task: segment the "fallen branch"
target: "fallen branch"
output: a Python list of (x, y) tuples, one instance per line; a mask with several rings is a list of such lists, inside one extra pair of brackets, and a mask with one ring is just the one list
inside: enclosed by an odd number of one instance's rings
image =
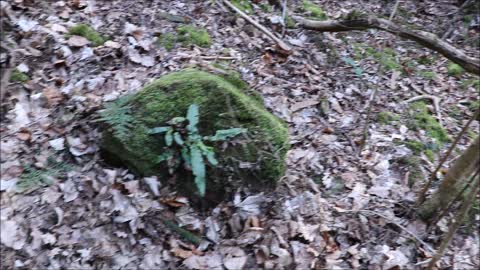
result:
[(409, 99), (405, 101), (404, 102), (404, 103), (408, 103), (416, 101), (423, 99), (431, 99), (433, 102), (437, 118), (438, 121), (440, 125), (441, 126), (443, 127), (441, 114), (440, 107), (440, 98), (432, 95), (421, 95)]
[(359, 15), (341, 20), (336, 20), (318, 21), (310, 20), (299, 17), (295, 17), (300, 26), (304, 28), (324, 32), (337, 32), (357, 30), (365, 30), (373, 28), (385, 31), (400, 37), (412, 40), (422, 45), (443, 55), (450, 60), (464, 68), (467, 71), (480, 76), (480, 58), (471, 57), (461, 50), (442, 40), (437, 36), (431, 33), (419, 30), (410, 30), (405, 27), (384, 19), (371, 15)]
[(223, 0), (224, 3), (230, 8), (236, 12), (247, 21), (265, 34), (277, 44), (281, 50), (283, 50), (287, 52), (291, 52), (292, 50), (290, 46), (282, 40), (276, 36), (270, 31), (256, 21), (248, 15), (239, 9), (228, 0)]

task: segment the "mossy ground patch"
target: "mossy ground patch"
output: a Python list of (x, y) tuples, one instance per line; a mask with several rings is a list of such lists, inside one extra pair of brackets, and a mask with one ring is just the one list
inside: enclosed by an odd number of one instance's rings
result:
[(89, 26), (85, 24), (79, 24), (70, 28), (68, 34), (71, 35), (76, 35), (81, 36), (92, 42), (93, 46), (98, 46), (103, 45), (106, 40), (108, 40), (106, 38), (101, 36), (99, 33)]
[(14, 69), (11, 74), (10, 77), (10, 81), (13, 82), (26, 82), (30, 80), (30, 77), (26, 74), (16, 69)]
[(426, 105), (424, 102), (415, 102), (410, 105), (410, 114), (414, 120), (410, 122), (410, 128), (417, 130), (425, 130), (426, 134), (437, 141), (437, 143), (441, 144), (451, 141), (446, 131), (442, 127), (437, 120), (437, 119), (430, 114)]
[(209, 33), (203, 28), (192, 26), (194, 25), (185, 25), (178, 27), (175, 33), (164, 33), (159, 36), (158, 40), (158, 44), (168, 50), (173, 50), (178, 43), (185, 47), (195, 45), (201, 47), (209, 47), (212, 43)]

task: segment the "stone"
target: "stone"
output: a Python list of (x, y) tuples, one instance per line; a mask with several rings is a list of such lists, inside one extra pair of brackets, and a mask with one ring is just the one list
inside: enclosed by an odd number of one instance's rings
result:
[(169, 179), (174, 179), (177, 190), (182, 194), (191, 198), (199, 198), (194, 182), (192, 172), (183, 166), (174, 173), (175, 177), (169, 174), (167, 162), (157, 162), (158, 157), (167, 150), (163, 134), (149, 134), (149, 130), (155, 127), (166, 126), (168, 121), (175, 117), (185, 117), (190, 104), (197, 104), (199, 108), (199, 133), (203, 136), (212, 136), (218, 130), (233, 128), (246, 128), (248, 132), (236, 136), (225, 142), (208, 142), (208, 146), (214, 147), (216, 159), (220, 162), (217, 166), (207, 165), (206, 199), (217, 202), (240, 186), (248, 186), (254, 189), (262, 190), (269, 187), (274, 187), (276, 182), (283, 176), (285, 169), (285, 156), (289, 147), (288, 130), (284, 122), (266, 110), (259, 95), (247, 89), (247, 84), (236, 75), (221, 76), (194, 69), (188, 69), (166, 75), (148, 85), (135, 94), (122, 97), (110, 104), (102, 114), (102, 119), (106, 124), (102, 137), (101, 147), (104, 158), (108, 161), (123, 165), (141, 176), (156, 176), (163, 184)]

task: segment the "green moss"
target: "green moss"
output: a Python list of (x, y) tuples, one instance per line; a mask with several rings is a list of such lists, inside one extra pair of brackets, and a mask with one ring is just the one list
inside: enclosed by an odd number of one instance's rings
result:
[(401, 69), (401, 65), (397, 63), (394, 59), (388, 58), (386, 59), (382, 59), (380, 63), (388, 70), (399, 70)]
[(177, 38), (176, 38), (175, 34), (171, 33), (163, 33), (165, 34), (161, 34), (158, 40), (158, 44), (163, 47), (169, 51), (173, 49), (175, 45), (176, 41)]
[[(236, 139), (231, 145), (225, 148), (223, 144), (213, 146), (221, 166), (208, 168), (207, 195), (224, 195), (227, 187), (235, 184), (225, 182), (230, 178), (241, 183), (248, 183), (254, 186), (268, 186), (273, 184), (283, 175), (285, 168), (284, 160), (288, 145), (288, 132), (285, 124), (266, 110), (261, 102), (247, 95), (232, 83), (245, 87), (246, 83), (238, 84), (239, 77), (226, 79), (222, 77), (201, 71), (190, 69), (166, 75), (147, 86), (132, 98), (128, 105), (132, 107), (133, 116), (135, 120), (125, 144), (112, 131), (112, 127), (104, 131), (102, 142), (102, 147), (107, 155), (114, 155), (135, 172), (144, 175), (156, 175), (167, 178), (166, 169), (155, 162), (158, 155), (162, 153), (165, 141), (147, 133), (150, 128), (161, 126), (174, 117), (185, 115), (189, 106), (194, 103), (199, 106), (200, 115), (199, 134), (212, 134), (217, 130), (235, 127), (248, 129), (248, 135)], [(176, 179), (182, 179), (179, 189), (189, 195), (193, 194), (195, 189), (192, 185), (191, 173), (180, 173)], [(245, 168), (242, 164), (252, 164), (252, 168)]]
[(437, 57), (433, 55), (427, 55), (429, 56), (423, 55), (417, 59), (417, 63), (428, 66), (433, 64), (436, 61)]
[(448, 115), (453, 118), (457, 119), (461, 119), (459, 118), (462, 117), (462, 112), (455, 104), (454, 106), (450, 106), (448, 111)]
[(473, 140), (478, 136), (480, 135), (475, 132), (471, 130), (469, 130), (467, 131), (468, 137), (472, 140)]
[(414, 152), (412, 153), (418, 154), (422, 153), (424, 151), (425, 147), (425, 146), (422, 142), (418, 141), (411, 140), (407, 140), (405, 143), (406, 146)]
[(14, 69), (11, 74), (10, 77), (10, 81), (13, 82), (22, 82), (22, 83), (30, 80), (30, 77), (26, 74), (16, 69)]
[(474, 112), (480, 108), (480, 100), (475, 100), (477, 101), (473, 101), (469, 103), (468, 107), (471, 112)]
[(185, 25), (187, 26), (182, 26), (177, 29), (178, 37), (178, 41), (182, 43), (185, 46), (196, 45), (202, 47), (209, 47), (211, 44), (211, 39), (208, 33), (205, 29), (201, 28), (199, 28), (189, 25)]
[(435, 152), (438, 152), (439, 148), (438, 148), (437, 144), (431, 144), (433, 143), (425, 144), (419, 141), (412, 140), (408, 140), (402, 143), (407, 147), (417, 156), (418, 156), (423, 153), (426, 155), (429, 160), (433, 162), (435, 158)]
[(325, 12), (322, 8), (308, 0), (304, 0), (303, 3), (303, 9), (309, 13), (312, 19), (321, 20), (327, 20), (328, 18)]
[(473, 16), (471, 15), (465, 15), (463, 18), (463, 22), (466, 24), (470, 24), (472, 22), (473, 18)]
[(286, 27), (290, 29), (296, 28), (296, 24), (294, 20), (289, 16), (286, 16), (285, 21)]
[(358, 61), (362, 60), (364, 57), (364, 55), (365, 45), (361, 43), (354, 43), (352, 44), (353, 54), (353, 58)]
[(367, 56), (374, 56), (372, 57), (377, 58), (377, 52), (375, 48), (368, 46), (365, 49), (365, 54), (366, 52)]
[[(248, 90), (248, 84), (243, 80), (242, 79), (240, 73), (234, 70), (229, 67), (230, 62), (216, 62), (211, 65), (226, 72), (228, 74), (223, 78), (232, 84), (236, 87), (243, 90)], [(261, 99), (261, 102), (263, 102), (263, 99)]]
[(418, 63), (416, 61), (412, 60), (411, 61), (407, 61), (403, 62), (404, 63), (400, 65), (402, 65), (412, 72), (415, 72), (417, 69)]
[(432, 162), (436, 161), (435, 160), (435, 154), (433, 150), (428, 149), (424, 151), (424, 153), (428, 159)]
[(259, 5), (259, 6), (262, 10), (264, 12), (269, 13), (267, 12), (272, 12), (273, 10), (273, 6), (269, 4), (267, 3), (269, 2), (261, 2)]
[(99, 33), (89, 26), (84, 24), (79, 24), (75, 26), (74, 26), (69, 29), (69, 35), (76, 35), (81, 36), (85, 38), (90, 41), (93, 45), (94, 46), (98, 46), (103, 45), (106, 40), (106, 38), (102, 37)]
[(444, 129), (440, 125), (436, 119), (428, 112), (428, 108), (424, 102), (415, 102), (410, 105), (411, 114), (414, 119), (413, 123), (411, 124), (411, 128), (415, 130), (419, 130), (420, 129), (425, 130), (426, 134), (430, 137), (435, 139), (438, 143), (442, 144), (450, 141), (448, 135)]
[(253, 7), (249, 0), (231, 0), (231, 3), (236, 7), (244, 12), (248, 14), (252, 14), (254, 10), (253, 11)]
[(400, 116), (394, 113), (383, 111), (385, 112), (382, 112), (378, 113), (377, 118), (378, 122), (382, 123), (383, 124), (388, 124), (392, 122), (392, 121), (396, 121), (400, 120)]
[(431, 71), (420, 71), (419, 70), (418, 75), (424, 78), (429, 80), (433, 80), (437, 78), (437, 76), (435, 72)]
[(369, 46), (365, 48), (365, 54), (368, 56), (372, 57), (382, 66), (388, 70), (402, 70), (402, 66), (396, 59), (396, 53), (393, 49), (389, 48), (385, 48), (384, 50), (380, 51), (379, 50)]
[(366, 14), (358, 10), (355, 10), (355, 9), (351, 11), (343, 18), (346, 20), (355, 20), (364, 18), (366, 15)]
[(475, 78), (471, 78), (471, 79), (462, 80), (460, 85), (462, 89), (469, 89), (467, 88), (472, 87), (474, 88), (478, 91), (480, 91), (480, 80)]
[(459, 65), (452, 62), (450, 62), (447, 66), (447, 71), (449, 75), (455, 76), (459, 76), (464, 73), (464, 69)]

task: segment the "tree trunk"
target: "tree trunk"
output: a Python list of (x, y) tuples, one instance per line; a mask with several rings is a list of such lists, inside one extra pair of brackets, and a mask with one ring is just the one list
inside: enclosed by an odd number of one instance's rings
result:
[(480, 137), (477, 137), (473, 143), (468, 148), (454, 163), (448, 171), (440, 186), (435, 193), (420, 206), (419, 213), (424, 220), (431, 220), (435, 214), (442, 212), (464, 187), (466, 183), (463, 179), (471, 175), (479, 167), (480, 157)]

